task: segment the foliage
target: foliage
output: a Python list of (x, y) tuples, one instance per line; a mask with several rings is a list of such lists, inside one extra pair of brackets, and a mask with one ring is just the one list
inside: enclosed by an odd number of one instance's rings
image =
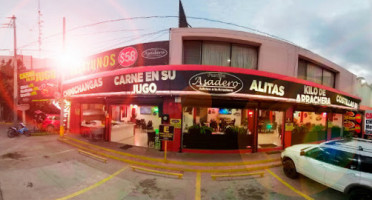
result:
[(191, 134), (211, 134), (213, 132), (213, 128), (206, 126), (201, 126), (198, 124), (194, 125), (193, 125), (188, 128), (188, 133)]
[(235, 134), (233, 135), (242, 134), (247, 134), (247, 128), (236, 126), (228, 126), (225, 131), (225, 134)]

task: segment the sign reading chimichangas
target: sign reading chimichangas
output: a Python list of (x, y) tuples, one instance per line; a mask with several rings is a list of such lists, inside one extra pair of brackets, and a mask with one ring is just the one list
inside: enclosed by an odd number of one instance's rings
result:
[(122, 68), (134, 67), (141, 66), (167, 65), (169, 62), (169, 41), (161, 41), (159, 42), (154, 42), (148, 43), (138, 44), (131, 46), (123, 47), (103, 52), (89, 57), (82, 63), (80, 67), (70, 72), (66, 76), (67, 79), (79, 76), (107, 71), (116, 70)]
[(19, 103), (22, 104), (29, 103), (33, 100), (52, 99), (59, 98), (60, 94), (59, 95), (58, 88), (57, 75), (56, 70), (47, 68), (43, 69), (25, 70), (19, 72), (18, 80), (19, 94)]
[(255, 71), (245, 74), (243, 68), (241, 73), (231, 73), (220, 71), (205, 71), (205, 66), (200, 66), (200, 70), (189, 70), (189, 65), (181, 65), (179, 66), (154, 66), (143, 68), (122, 69), (111, 74), (105, 74), (104, 76), (86, 80), (73, 82), (69, 81), (64, 84), (63, 89), (64, 96), (105, 93), (120, 93), (124, 95), (204, 95), (221, 96), (245, 98), (255, 98), (304, 104), (328, 106), (340, 106), (346, 108), (357, 109), (360, 100), (340, 93), (335, 92), (335, 90), (303, 84), (261, 75), (254, 75)]

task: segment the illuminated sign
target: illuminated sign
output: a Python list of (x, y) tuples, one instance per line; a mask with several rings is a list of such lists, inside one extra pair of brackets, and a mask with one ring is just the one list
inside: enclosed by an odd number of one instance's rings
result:
[(80, 67), (69, 72), (68, 71), (65, 80), (67, 80), (79, 76), (98, 73), (106, 71), (110, 71), (119, 69), (124, 68), (133, 67), (161, 65), (167, 65), (169, 62), (169, 57), (168, 53), (169, 49), (169, 41), (161, 41), (159, 42), (155, 42), (132, 45), (132, 46), (123, 47), (103, 52), (89, 57), (82, 63)]
[(227, 73), (213, 72), (205, 72), (194, 75), (189, 81), (189, 85), (195, 90), (207, 93), (218, 94), (223, 94), (234, 93), (240, 91), (243, 87), (243, 82), (237, 77), (233, 75)]
[(33, 70), (24, 70), (19, 72), (18, 81), (19, 102), (20, 104), (24, 103), (28, 103), (33, 100), (37, 100), (48, 99), (58, 98), (60, 95), (58, 91), (58, 80), (56, 71), (53, 69), (35, 69)]
[(368, 110), (366, 111), (365, 112), (365, 134), (372, 135), (372, 110)]
[(76, 94), (97, 94), (101, 93), (106, 95), (110, 93), (121, 93), (121, 95), (197, 95), (204, 95), (234, 97), (252, 99), (256, 98), (294, 103), (327, 106), (346, 107), (357, 110), (360, 100), (353, 97), (338, 93), (333, 89), (327, 89), (323, 86), (313, 86), (309, 84), (305, 84), (258, 75), (239, 73), (232, 73), (211, 71), (205, 72), (205, 66), (200, 66), (200, 70), (189, 70), (190, 65), (178, 65), (176, 66), (151, 66), (144, 68), (130, 68), (118, 70), (113, 73), (106, 73), (93, 79), (86, 79), (83, 81), (70, 81), (63, 85), (64, 96), (72, 96)]

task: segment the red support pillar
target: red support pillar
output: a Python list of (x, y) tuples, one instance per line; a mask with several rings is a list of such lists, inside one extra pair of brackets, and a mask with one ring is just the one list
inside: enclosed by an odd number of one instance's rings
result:
[(327, 125), (326, 123), (327, 127), (326, 125), (327, 129), (327, 140), (331, 140), (332, 129), (333, 123), (332, 125), (333, 121), (333, 113), (327, 113), (327, 117), (326, 121)]
[[(285, 148), (291, 146), (292, 132), (293, 131), (287, 131), (286, 128), (286, 124), (284, 124), (284, 145), (283, 145)], [(294, 113), (293, 107), (291, 107), (287, 109), (285, 113), (285, 123), (293, 123), (293, 111)]]
[[(182, 104), (180, 103), (176, 103), (174, 97), (172, 98), (168, 98), (164, 99), (163, 104), (163, 114), (168, 114), (170, 119), (177, 119), (182, 120)], [(182, 132), (181, 128), (176, 128), (175, 126), (174, 133), (174, 140), (167, 143), (167, 150), (170, 151), (176, 152), (180, 150), (181, 142), (181, 136)], [(164, 147), (164, 142), (163, 145)]]

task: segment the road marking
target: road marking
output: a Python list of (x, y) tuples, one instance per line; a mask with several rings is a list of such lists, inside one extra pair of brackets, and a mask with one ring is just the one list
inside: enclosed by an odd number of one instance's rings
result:
[(108, 177), (92, 185), (81, 190), (67, 196), (57, 199), (58, 200), (66, 200), (77, 196), (86, 192), (99, 186), (116, 176), (127, 169), (129, 167), (127, 166), (123, 168), (114, 173)]
[(195, 193), (195, 200), (201, 200), (201, 172), (197, 172), (196, 174), (196, 178)]
[(300, 195), (306, 199), (309, 200), (314, 200), (314, 199), (307, 195), (303, 193), (296, 189), (288, 183), (286, 182), (270, 170), (268, 169), (266, 169), (269, 173), (283, 184), (296, 193)]

